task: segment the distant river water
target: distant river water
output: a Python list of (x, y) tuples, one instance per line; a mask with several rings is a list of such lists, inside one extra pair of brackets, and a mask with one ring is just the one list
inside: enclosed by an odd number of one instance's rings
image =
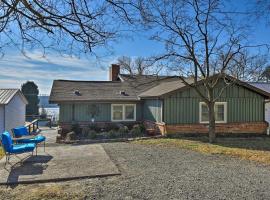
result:
[[(59, 108), (43, 108), (46, 110), (47, 114), (47, 115), (52, 116), (53, 121), (58, 121), (59, 117)], [(41, 112), (41, 107), (39, 110), (40, 114)]]

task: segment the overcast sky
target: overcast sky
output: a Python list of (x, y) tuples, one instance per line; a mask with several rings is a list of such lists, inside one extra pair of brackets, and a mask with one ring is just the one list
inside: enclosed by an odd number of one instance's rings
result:
[[(39, 50), (31, 51), (27, 52), (27, 58), (17, 50), (12, 48), (6, 51), (4, 57), (0, 59), (0, 88), (20, 88), (21, 84), (28, 80), (34, 81), (38, 86), (41, 94), (49, 94), (53, 79), (96, 80), (108, 80), (108, 67), (115, 62), (118, 56), (150, 56), (162, 50), (163, 46), (153, 41), (148, 40), (148, 36), (146, 32), (139, 35), (137, 34), (133, 34), (133, 39), (124, 38), (113, 44), (113, 55), (108, 56), (97, 61), (95, 58), (84, 58), (86, 57), (79, 58), (67, 56), (63, 57), (54, 53), (50, 53), (46, 55), (46, 58), (43, 57)], [(260, 43), (270, 42), (270, 27), (266, 27), (263, 22), (254, 23), (255, 30), (252, 34), (255, 42)], [(237, 0), (239, 8), (244, 9), (245, 4), (243, 2), (248, 0), (242, 0), (238, 2)]]

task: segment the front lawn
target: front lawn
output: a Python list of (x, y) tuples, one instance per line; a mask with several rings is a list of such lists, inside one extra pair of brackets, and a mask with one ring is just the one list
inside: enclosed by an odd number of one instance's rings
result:
[(150, 145), (164, 147), (173, 147), (185, 149), (207, 154), (219, 154), (226, 155), (248, 160), (255, 161), (267, 164), (270, 164), (270, 138), (266, 137), (246, 138), (218, 138), (217, 143), (213, 144), (208, 144), (208, 137), (195, 137), (191, 138), (181, 138), (173, 139), (169, 138), (155, 139), (135, 141), (136, 144)]

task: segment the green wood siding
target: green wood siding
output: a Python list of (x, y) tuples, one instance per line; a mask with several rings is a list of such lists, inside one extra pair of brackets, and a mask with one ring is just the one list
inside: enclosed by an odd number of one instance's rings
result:
[(62, 122), (71, 122), (72, 120), (72, 104), (61, 104), (59, 107), (59, 121)]
[(161, 100), (153, 99), (154, 100), (150, 99), (152, 100), (145, 100), (144, 103), (144, 107), (143, 111), (144, 115), (144, 119), (147, 120), (159, 122), (163, 121), (162, 120), (162, 102)]
[[(99, 114), (95, 117), (95, 121), (100, 121), (104, 122), (111, 121), (111, 103), (76, 103), (74, 105), (74, 116), (71, 115), (73, 115), (73, 111), (72, 110), (73, 104), (68, 104), (64, 103), (66, 104), (61, 104), (59, 105), (60, 109), (59, 120), (60, 122), (64, 122), (81, 121), (91, 121), (92, 118), (91, 113), (91, 109), (93, 104), (98, 108), (99, 112)], [(140, 103), (136, 103), (136, 120), (139, 121), (142, 119), (142, 107)], [(126, 102), (122, 104), (128, 104)], [(118, 103), (116, 104), (120, 104), (122, 103)], [(131, 103), (129, 104), (133, 104), (135, 103)]]
[(143, 113), (142, 111), (143, 107), (141, 103), (137, 103), (136, 106), (136, 119), (137, 121), (141, 121), (143, 119), (143, 115), (142, 117)]
[[(86, 104), (75, 104), (74, 109), (74, 120), (77, 121), (91, 121), (92, 118), (91, 113), (91, 109), (93, 109), (93, 104), (88, 104), (84, 103)], [(95, 121), (110, 121), (111, 119), (111, 113), (110, 108), (111, 110), (111, 104), (107, 103), (97, 103), (95, 104), (94, 104), (99, 111), (98, 115), (95, 116)]]
[[(264, 121), (264, 97), (258, 94), (243, 87), (236, 85), (231, 85), (225, 89), (218, 101), (223, 102), (227, 102), (227, 120), (230, 124), (230, 122), (251, 122)], [(199, 123), (199, 104), (202, 100), (201, 99), (194, 89), (188, 89), (182, 92), (180, 91), (176, 92), (164, 98), (164, 122), (168, 124), (188, 124)], [(219, 94), (220, 88), (215, 90), (215, 94)], [(203, 89), (200, 90), (203, 91)]]

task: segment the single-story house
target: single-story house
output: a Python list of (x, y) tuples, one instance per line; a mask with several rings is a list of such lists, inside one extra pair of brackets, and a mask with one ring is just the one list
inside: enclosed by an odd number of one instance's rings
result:
[(28, 103), (26, 99), (22, 93), (19, 89), (0, 89), (0, 132), (9, 131), (13, 128), (19, 126), (25, 125), (25, 118), (26, 106)]
[[(160, 132), (165, 133), (207, 133), (208, 129), (208, 119), (207, 108), (200, 97), (193, 88), (186, 86), (177, 76), (132, 75), (120, 74), (120, 70), (118, 65), (113, 65), (110, 69), (110, 81), (85, 81), (63, 80), (54, 80), (50, 96), (50, 102), (59, 104), (60, 109), (59, 124), (64, 129), (69, 129), (73, 123), (77, 123), (85, 127), (91, 123), (132, 123), (145, 122), (146, 126), (151, 126), (155, 125)], [(216, 110), (217, 133), (265, 133), (268, 125), (265, 119), (264, 111), (265, 107), (265, 100), (269, 98), (270, 94), (265, 91), (246, 83), (237, 80), (225, 89), (215, 106)], [(223, 79), (221, 79), (219, 84), (224, 84)], [(193, 79), (187, 79), (191, 84)], [(218, 87), (216, 91), (221, 90)]]
[[(268, 82), (250, 82), (249, 84), (254, 86), (255, 87), (256, 87), (266, 92), (270, 93), (270, 83)], [(267, 121), (270, 125), (270, 101), (269, 99), (265, 101), (265, 117), (266, 123)]]

